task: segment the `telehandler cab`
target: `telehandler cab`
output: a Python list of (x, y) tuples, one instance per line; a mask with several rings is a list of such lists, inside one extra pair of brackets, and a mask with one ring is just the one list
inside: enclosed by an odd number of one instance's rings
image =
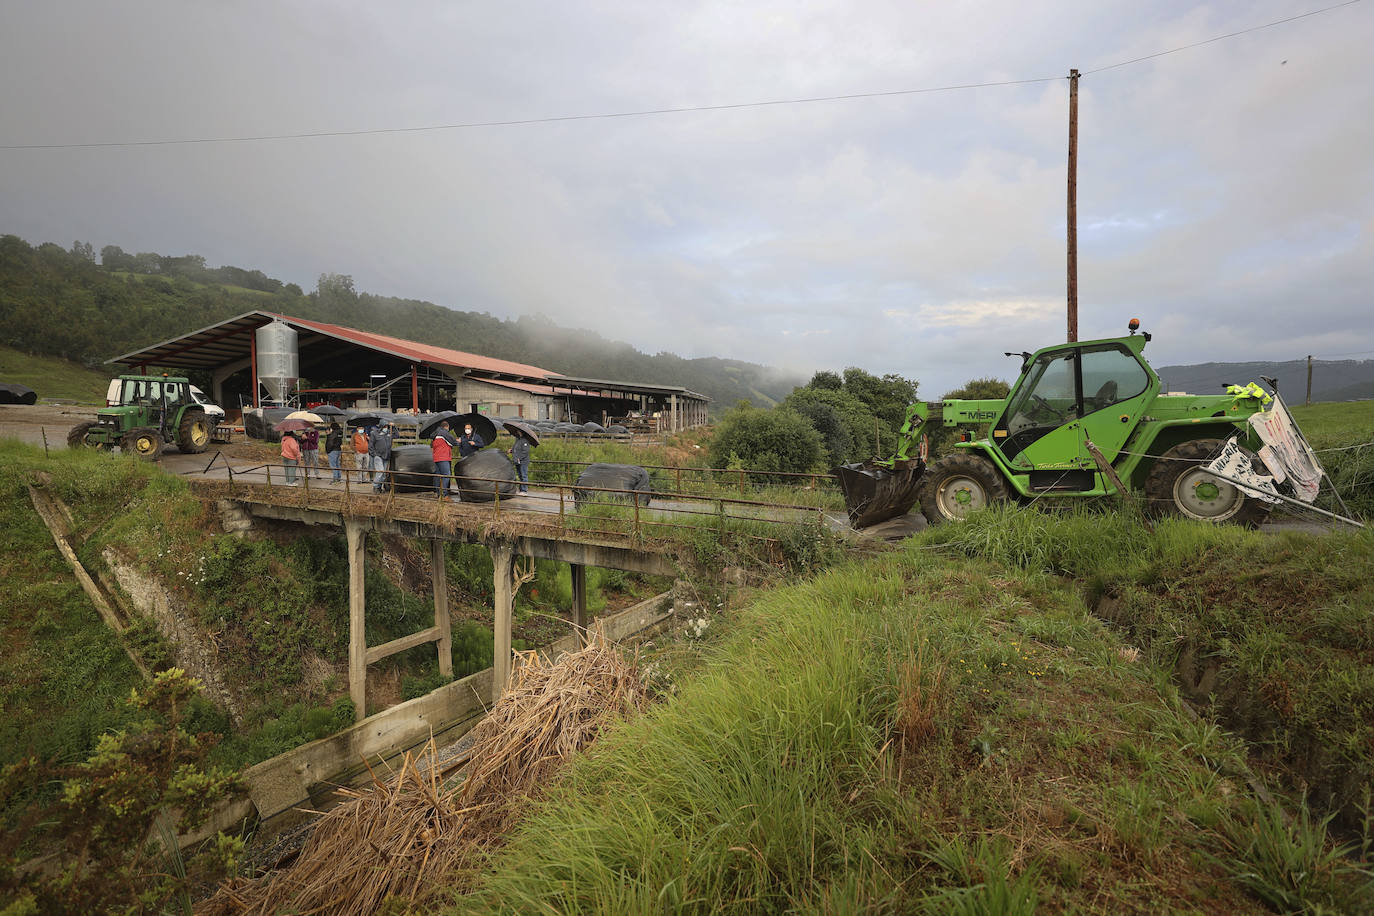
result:
[[(1021, 374), (1005, 400), (948, 400), (909, 407), (895, 458), (837, 467), (852, 524), (859, 529), (909, 512), (917, 500), (931, 525), (962, 519), (974, 510), (1000, 500), (1073, 499), (1118, 494), (1121, 486), (1144, 497), (1149, 511), (1217, 523), (1260, 524), (1278, 499), (1260, 499), (1257, 490), (1232, 484), (1214, 463), (1229, 449), (1226, 468), (1251, 480), (1260, 473), (1265, 487), (1303, 476), (1311, 491), (1298, 492), (1310, 504), (1322, 471), (1280, 402), (1255, 384), (1232, 386), (1225, 395), (1166, 394), (1142, 352), (1152, 335), (1138, 334), (1139, 322), (1132, 318), (1127, 337), (1060, 344), (1022, 355)], [(1257, 457), (1264, 444), (1250, 419), (1271, 402), (1291, 429), (1297, 474), (1286, 475), (1272, 449)], [(960, 432), (952, 451), (927, 466), (925, 429), (931, 415)]]

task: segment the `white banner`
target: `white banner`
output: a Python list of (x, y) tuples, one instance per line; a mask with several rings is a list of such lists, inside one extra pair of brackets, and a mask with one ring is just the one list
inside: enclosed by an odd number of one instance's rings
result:
[(1317, 496), (1323, 471), (1316, 457), (1300, 433), (1281, 399), (1275, 394), (1274, 404), (1268, 410), (1252, 415), (1248, 421), (1265, 446), (1260, 453), (1266, 465), (1280, 482), (1286, 480), (1292, 487), (1297, 498), (1310, 504)]
[(1247, 495), (1274, 504), (1281, 502), (1277, 497), (1277, 491), (1274, 477), (1260, 474), (1254, 470), (1252, 456), (1238, 444), (1237, 439), (1233, 437), (1225, 443), (1220, 454), (1207, 465), (1207, 470), (1216, 472), (1226, 477)]

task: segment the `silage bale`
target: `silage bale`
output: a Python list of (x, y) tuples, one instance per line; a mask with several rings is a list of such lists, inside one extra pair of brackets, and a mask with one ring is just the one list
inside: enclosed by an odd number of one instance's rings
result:
[(574, 489), (574, 497), (577, 507), (581, 508), (584, 503), (591, 504), (611, 500), (628, 501), (632, 494), (600, 492), (600, 490), (618, 490), (633, 491), (633, 498), (638, 505), (647, 507), (650, 503), (650, 494), (653, 490), (650, 474), (642, 467), (622, 464), (593, 463), (578, 475)]
[(519, 483), (516, 468), (505, 455), (496, 449), (484, 449), (454, 463), (453, 474), (462, 501), (484, 502), (493, 501), (498, 493), (502, 498), (517, 495)]

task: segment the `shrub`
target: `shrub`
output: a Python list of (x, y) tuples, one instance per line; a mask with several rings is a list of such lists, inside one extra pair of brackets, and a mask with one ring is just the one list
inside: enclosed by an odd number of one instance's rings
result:
[(710, 444), (710, 463), (713, 468), (727, 468), (734, 462), (742, 466), (761, 471), (807, 472), (818, 466), (822, 459), (821, 437), (808, 421), (796, 412), (786, 409), (766, 409), (741, 406), (726, 413)]

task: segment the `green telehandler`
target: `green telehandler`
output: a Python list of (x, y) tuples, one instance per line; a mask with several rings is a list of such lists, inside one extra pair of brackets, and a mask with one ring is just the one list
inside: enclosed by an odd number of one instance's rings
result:
[(149, 460), (158, 459), (165, 445), (175, 444), (182, 453), (192, 454), (206, 451), (210, 438), (210, 428), (204, 407), (192, 396), (190, 382), (187, 378), (162, 376), (119, 376), (120, 389), (118, 405), (98, 410), (96, 420), (77, 424), (68, 434), (68, 447), (92, 447), (106, 450), (118, 446), (124, 451)]
[[(1139, 322), (1132, 318), (1127, 337), (1060, 344), (1022, 355), (1021, 374), (1004, 400), (953, 400), (914, 404), (907, 410), (896, 457), (837, 467), (852, 524), (859, 529), (908, 513), (917, 501), (931, 525), (962, 519), (974, 510), (1001, 500), (1078, 499), (1130, 492), (1142, 496), (1151, 513), (1254, 526), (1265, 520), (1274, 502), (1313, 500), (1322, 469), (1280, 400), (1255, 384), (1228, 387), (1228, 394), (1211, 396), (1161, 393), (1161, 381), (1142, 354), (1151, 334), (1138, 332)], [(958, 432), (951, 452), (926, 465), (926, 431), (932, 416)]]

